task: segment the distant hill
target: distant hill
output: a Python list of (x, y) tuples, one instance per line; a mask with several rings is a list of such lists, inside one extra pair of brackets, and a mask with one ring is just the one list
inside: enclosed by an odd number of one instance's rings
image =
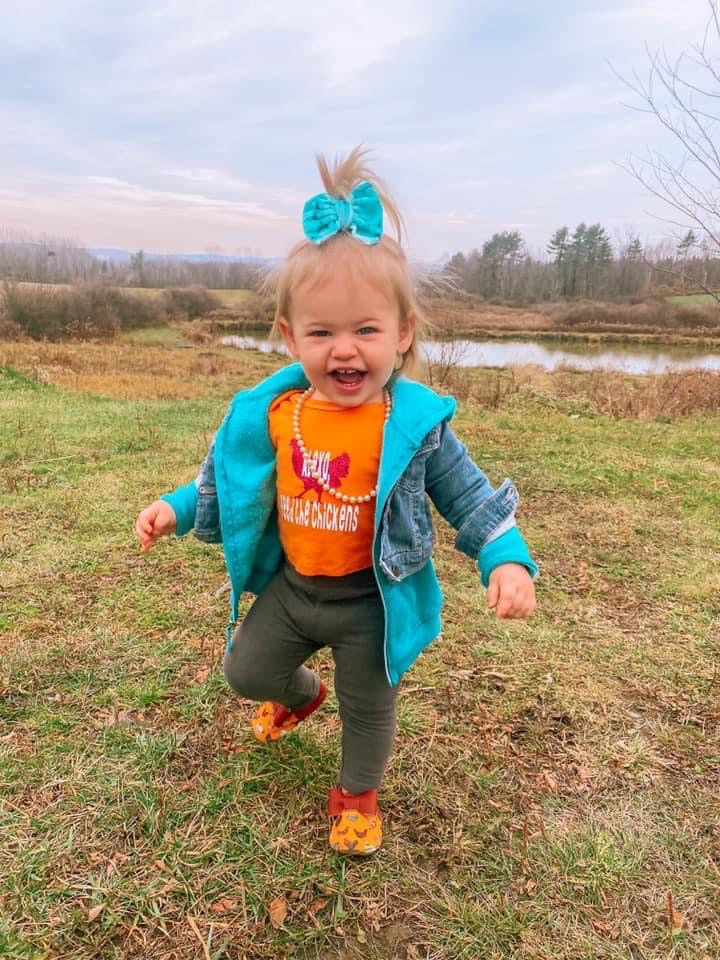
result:
[[(146, 262), (155, 261), (202, 262), (261, 264), (274, 262), (274, 258), (236, 256), (208, 253), (184, 253), (168, 254), (143, 251)], [(131, 251), (115, 248), (89, 248), (88, 252), (97, 259), (129, 264), (131, 256), (138, 251)]]

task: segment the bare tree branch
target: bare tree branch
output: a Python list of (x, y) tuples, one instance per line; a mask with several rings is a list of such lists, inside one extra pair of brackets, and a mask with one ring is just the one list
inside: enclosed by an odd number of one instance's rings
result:
[[(637, 98), (630, 108), (654, 116), (661, 128), (670, 136), (670, 147), (657, 149), (649, 148), (645, 158), (630, 157), (623, 168), (651, 194), (682, 217), (684, 222), (669, 219), (665, 221), (686, 228), (691, 224), (700, 232), (702, 247), (715, 253), (720, 252), (720, 147), (716, 141), (720, 119), (714, 112), (715, 101), (720, 101), (720, 0), (707, 0), (709, 14), (702, 39), (672, 59), (664, 47), (656, 51), (645, 45), (648, 67), (647, 75), (642, 77), (634, 70), (630, 79), (613, 72)], [(680, 267), (661, 271), (691, 282), (709, 293), (713, 292)]]

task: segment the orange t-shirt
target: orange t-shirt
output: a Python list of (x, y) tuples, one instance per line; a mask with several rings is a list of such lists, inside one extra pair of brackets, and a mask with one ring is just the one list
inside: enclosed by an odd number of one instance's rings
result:
[(293, 390), (280, 395), (269, 407), (269, 431), (277, 456), (277, 504), (280, 539), (286, 556), (294, 568), (303, 575), (342, 576), (371, 566), (375, 500), (354, 504), (344, 503), (323, 489), (307, 470), (309, 464), (331, 487), (349, 496), (364, 496), (376, 487), (379, 466), (385, 410), (383, 402), (349, 407), (310, 397), (303, 404), (300, 423), (300, 431), (308, 456), (308, 462), (299, 449), (293, 431), (293, 414), (297, 398), (302, 391)]

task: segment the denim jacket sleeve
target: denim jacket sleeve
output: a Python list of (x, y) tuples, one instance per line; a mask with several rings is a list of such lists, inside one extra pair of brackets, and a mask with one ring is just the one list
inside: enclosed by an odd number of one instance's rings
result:
[(438, 510), (457, 531), (455, 547), (475, 559), (485, 543), (514, 526), (514, 513), (519, 501), (517, 491), (508, 478), (495, 491), (484, 472), (474, 463), (465, 447), (454, 434), (446, 420), (439, 427), (439, 443), (426, 463), (426, 489)]
[(524, 565), (532, 576), (536, 575), (538, 567), (530, 556), (527, 546), (516, 527), (515, 512), (520, 498), (512, 482), (507, 477), (497, 489), (493, 488), (484, 472), (473, 461), (464, 445), (456, 437), (448, 423), (445, 421), (435, 429), (439, 430), (439, 442), (428, 459), (425, 472), (426, 489), (438, 510), (457, 531), (455, 546), (478, 562), (485, 587), (493, 568), (507, 562), (516, 562)]
[(215, 443), (213, 441), (206, 457), (201, 466), (195, 485), (197, 489), (197, 501), (194, 528), (194, 534), (199, 540), (209, 543), (218, 543), (222, 542), (219, 514), (219, 505), (217, 495), (214, 460)]
[(212, 543), (222, 542), (222, 537), (219, 519), (219, 508), (215, 480), (214, 457), (214, 441), (194, 481), (160, 497), (171, 505), (176, 515), (177, 525), (176, 534), (181, 537), (192, 530), (197, 538), (205, 542)]

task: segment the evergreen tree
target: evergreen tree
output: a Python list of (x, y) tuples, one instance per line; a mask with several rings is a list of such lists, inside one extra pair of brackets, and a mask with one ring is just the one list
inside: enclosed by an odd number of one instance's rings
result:
[(519, 231), (503, 231), (492, 235), (490, 239), (483, 244), (482, 257), (484, 269), (484, 287), (483, 292), (485, 296), (491, 296), (504, 295), (507, 291), (507, 267), (517, 263), (520, 258), (524, 241)]
[(568, 278), (568, 273), (567, 266), (569, 243), (569, 231), (566, 225), (555, 231), (548, 244), (547, 251), (556, 267), (556, 270), (559, 286), (560, 295), (567, 296)]
[(145, 258), (143, 249), (130, 256), (130, 268), (134, 275), (134, 279), (137, 286), (141, 287), (145, 287)]
[(677, 255), (679, 259), (684, 260), (688, 259), (692, 248), (698, 244), (698, 238), (692, 229), (689, 229), (685, 236), (678, 242), (677, 249)]

